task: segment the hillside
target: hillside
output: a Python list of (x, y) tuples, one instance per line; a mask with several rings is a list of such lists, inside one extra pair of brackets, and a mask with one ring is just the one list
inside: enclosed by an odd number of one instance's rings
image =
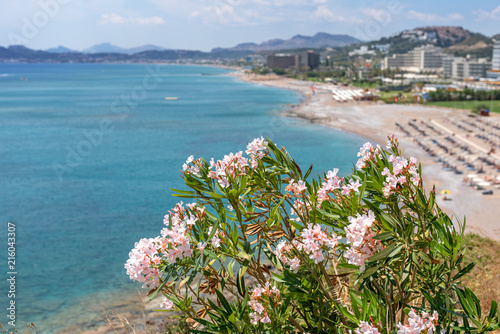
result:
[(480, 57), (490, 57), (493, 44), (493, 39), (479, 33), (475, 33), (461, 27), (447, 26), (431, 26), (429, 27), (421, 27), (410, 30), (406, 30), (388, 37), (366, 43), (364, 44), (370, 46), (381, 44), (390, 44), (389, 54), (400, 53), (405, 53), (420, 45), (429, 45), (429, 44), (443, 48), (444, 52), (453, 54), (457, 56), (464, 56), (468, 54)]
[(297, 35), (287, 40), (279, 39), (272, 39), (259, 44), (253, 43), (243, 43), (230, 48), (216, 48), (212, 50), (212, 52), (231, 51), (249, 51), (256, 52), (274, 50), (288, 50), (310, 48), (341, 47), (353, 44), (360, 43), (361, 41), (348, 35), (334, 35), (320, 32), (313, 36)]
[(131, 55), (137, 53), (147, 51), (161, 51), (166, 49), (161, 47), (153, 45), (144, 45), (139, 47), (129, 48), (128, 49), (119, 47), (114, 45), (110, 43), (100, 43), (102, 44), (95, 45), (82, 51), (82, 53), (94, 54), (99, 53), (114, 53), (127, 54)]

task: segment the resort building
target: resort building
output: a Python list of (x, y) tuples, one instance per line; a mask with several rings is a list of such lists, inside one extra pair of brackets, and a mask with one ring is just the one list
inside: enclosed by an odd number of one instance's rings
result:
[(489, 78), (496, 79), (500, 78), (500, 41), (496, 41), (496, 42), (493, 49), (492, 58), (492, 63), (491, 70), (487, 72), (487, 77)]
[(383, 65), (383, 69), (399, 69), (411, 72), (443, 72), (443, 61), (444, 55), (441, 48), (429, 45), (430, 46), (422, 46), (414, 49), (405, 54), (395, 54), (384, 59)]
[(267, 56), (267, 65), (270, 69), (279, 68), (287, 69), (290, 68), (306, 68), (313, 69), (317, 68), (320, 64), (320, 55), (311, 51), (304, 52), (295, 54), (275, 54)]
[(500, 71), (500, 41), (496, 41), (495, 45), (494, 46), (492, 57), (492, 70), (496, 70)]
[(450, 57), (452, 56), (443, 58), (443, 74), (446, 78), (450, 78), (458, 80), (461, 80), (469, 78), (484, 78), (491, 66), (491, 62), (487, 61), (488, 60), (483, 58), (478, 60), (459, 57)]
[(377, 53), (373, 50), (369, 50), (369, 47), (365, 45), (359, 48), (349, 52), (349, 56), (357, 56), (370, 55), (374, 55)]

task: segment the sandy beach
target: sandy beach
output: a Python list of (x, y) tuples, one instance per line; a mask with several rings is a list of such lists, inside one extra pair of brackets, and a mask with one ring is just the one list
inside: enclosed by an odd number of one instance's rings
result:
[[(463, 171), (463, 174), (457, 174), (443, 169), (436, 159), (446, 155), (442, 152), (436, 152), (436, 156), (430, 157), (413, 139), (422, 137), (414, 133), (410, 136), (399, 128), (395, 123), (404, 124), (414, 121), (418, 123), (422, 120), (437, 129), (443, 137), (447, 134), (455, 136), (457, 142), (469, 146), (479, 154), (490, 151), (491, 145), (469, 137), (464, 130), (450, 125), (449, 121), (455, 119), (467, 119), (468, 112), (464, 110), (438, 107), (431, 107), (412, 104), (403, 105), (399, 104), (386, 104), (382, 102), (351, 102), (339, 103), (332, 98), (332, 93), (322, 88), (324, 84), (314, 84), (316, 93), (312, 95), (311, 82), (297, 80), (275, 76), (263, 76), (237, 72), (234, 75), (242, 80), (258, 84), (297, 91), (303, 94), (305, 98), (303, 103), (286, 111), (284, 116), (293, 117), (298, 117), (314, 123), (319, 123), (327, 126), (360, 135), (384, 146), (387, 140), (387, 135), (395, 134), (399, 139), (406, 156), (414, 156), (421, 162), (423, 167), (424, 185), (429, 192), (435, 184), (437, 194), (444, 190), (449, 190), (450, 194), (438, 196), (437, 202), (444, 211), (463, 222), (466, 217), (466, 231), (476, 233), (493, 239), (500, 240), (500, 225), (498, 219), (500, 212), (500, 189), (488, 188), (493, 190), (493, 195), (483, 195), (482, 191), (476, 190), (469, 186), (464, 185), (462, 181), (470, 172)], [(497, 172), (494, 168), (489, 170), (485, 170), (485, 174), (493, 178), (498, 177)], [(489, 118), (499, 122), (500, 118), (493, 115)], [(500, 158), (497, 154), (493, 154), (494, 158)]]

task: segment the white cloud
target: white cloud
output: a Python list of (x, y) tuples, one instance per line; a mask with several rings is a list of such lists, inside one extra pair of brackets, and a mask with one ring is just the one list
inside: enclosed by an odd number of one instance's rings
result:
[(344, 17), (338, 14), (336, 14), (332, 11), (325, 5), (321, 5), (317, 7), (317, 8), (311, 15), (312, 20), (313, 19), (320, 19), (333, 22), (339, 22), (346, 21)]
[(201, 19), (204, 24), (240, 25), (247, 26), (262, 24), (266, 24), (279, 21), (279, 17), (277, 16), (266, 15), (261, 11), (253, 10), (249, 9), (245, 6), (240, 6), (225, 4), (217, 5), (205, 6), (190, 12), (189, 17), (197, 19)]
[(352, 24), (360, 24), (364, 22), (363, 20), (357, 17), (351, 16), (345, 16), (335, 12), (329, 8), (325, 5), (321, 5), (316, 8), (316, 10), (310, 15), (310, 19), (314, 21), (321, 20), (331, 22), (344, 22)]
[(489, 12), (481, 9), (472, 11), (472, 13), (476, 16), (477, 20), (481, 21), (490, 20), (500, 20), (500, 6), (499, 6)]
[(105, 14), (101, 15), (101, 19), (99, 21), (100, 24), (107, 25), (109, 24), (114, 25), (132, 24), (143, 25), (161, 25), (165, 23), (164, 19), (160, 17), (156, 16), (150, 17), (124, 17), (115, 13), (111, 14)]
[(436, 14), (418, 12), (411, 10), (407, 12), (410, 19), (415, 19), (424, 22), (432, 22), (437, 23), (445, 21), (456, 21), (463, 20), (464, 16), (458, 13), (451, 13), (445, 16), (441, 16)]

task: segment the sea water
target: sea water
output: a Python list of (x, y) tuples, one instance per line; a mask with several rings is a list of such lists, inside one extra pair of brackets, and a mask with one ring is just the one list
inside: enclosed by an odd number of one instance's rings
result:
[(169, 188), (182, 188), (180, 169), (188, 156), (220, 159), (225, 154), (242, 150), (255, 137), (266, 136), (285, 147), (305, 170), (313, 163), (315, 176), (337, 166), (345, 176), (350, 172), (364, 138), (303, 121), (280, 116), (286, 105), (299, 103), (303, 97), (296, 92), (246, 83), (227, 75), (228, 70), (213, 67), (131, 64), (0, 64), (0, 241), (3, 251), (0, 255), (0, 311), (0, 323), (6, 325), (9, 304), (7, 276), (7, 222), (14, 222), (16, 231), (15, 298), (17, 328), (32, 321), (44, 333), (52, 333), (66, 326), (79, 324), (79, 317), (100, 317), (90, 313), (82, 306), (90, 303), (106, 305), (106, 301), (132, 292), (141, 286), (129, 280), (123, 267), (130, 250), (141, 237), (157, 237), (162, 227), (163, 216), (177, 202)]

